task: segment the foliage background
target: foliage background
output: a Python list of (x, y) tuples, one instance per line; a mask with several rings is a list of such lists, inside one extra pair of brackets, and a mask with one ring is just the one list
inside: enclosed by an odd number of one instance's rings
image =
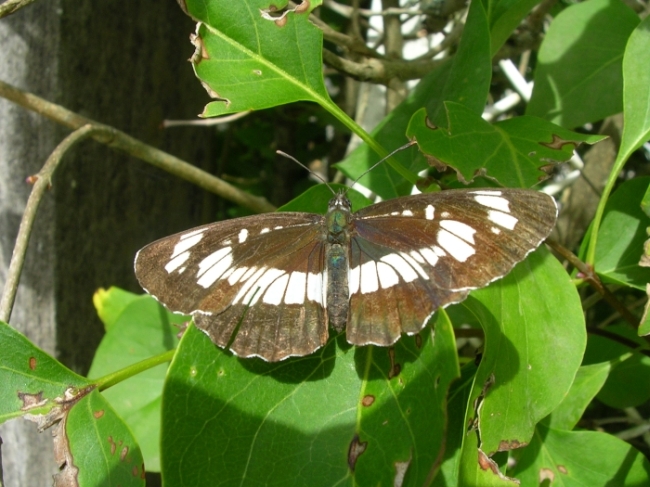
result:
[[(641, 314), (633, 303), (643, 297), (648, 272), (638, 266), (648, 219), (641, 210), (648, 179), (635, 177), (644, 165), (631, 163), (621, 179), (616, 176), (635, 149), (647, 139), (647, 72), (643, 67), (648, 45), (646, 21), (637, 28), (638, 16), (622, 3), (593, 0), (571, 7), (541, 5), (538, 9), (555, 17), (530, 65), (536, 87), (525, 114), (540, 116), (568, 128), (589, 124), (580, 130), (590, 134), (607, 125), (599, 120), (625, 108), (625, 130), (604, 196), (616, 185), (623, 185), (598, 211), (603, 215), (581, 241), (581, 260), (596, 266), (596, 277), (557, 245), (562, 259), (581, 270), (573, 282), (555, 257), (541, 249), (500, 283), (475, 293), (469, 301), (437, 317), (435, 340), (424, 334), (422, 352), (414, 339), (403, 339), (394, 352), (402, 369), (396, 379), (385, 351), (350, 350), (340, 338), (314, 356), (276, 364), (236, 360), (216, 349), (191, 327), (184, 335), (177, 353), (172, 323), (183, 319), (166, 314), (151, 301), (112, 290), (96, 294), (95, 304), (107, 330), (87, 380), (51, 361), (6, 327), (3, 342), (13, 344), (3, 361), (6, 383), (3, 419), (22, 415), (27, 404), (14, 390), (44, 391), (45, 404), (28, 404), (31, 414), (56, 412), (70, 440), (70, 450), (83, 485), (126, 481), (140, 483), (139, 448), (150, 471), (161, 467), (167, 485), (242, 482), (301, 484), (321, 477), (324, 486), (336, 483), (392, 483), (407, 465), (406, 484), (420, 484), (432, 479), (439, 485), (486, 485), (512, 483), (504, 475), (519, 477), (526, 486), (545, 480), (594, 484), (645, 485), (649, 465), (637, 451), (601, 429), (623, 409), (627, 417), (611, 430), (647, 452), (644, 434), (647, 415), (647, 344), (615, 314), (584, 283), (602, 291), (601, 279), (619, 286), (614, 300), (638, 322)], [(472, 2), (463, 35), (448, 62), (428, 67), (430, 73), (400, 106), (397, 102), (403, 79), (380, 79), (394, 90), (386, 97), (393, 106), (372, 142), (329, 101), (320, 77), (319, 43), (313, 41), (315, 29), (305, 21), (294, 31), (312, 42), (291, 41), (311, 54), (312, 63), (293, 63), (293, 67), (310, 66), (310, 75), (293, 74), (286, 49), (249, 51), (250, 38), (232, 31), (224, 5), (187, 2), (184, 8), (207, 25), (201, 33), (208, 56), (197, 65), (197, 75), (219, 92), (222, 74), (238, 74), (237, 68), (211, 73), (209, 68), (219, 55), (246, 55), (266, 69), (285, 67), (274, 92), (234, 90), (233, 96), (263, 97), (267, 103), (310, 99), (320, 104), (290, 104), (253, 114), (220, 134), (223, 150), (217, 172), (253, 194), (265, 192), (276, 206), (300, 194), (310, 183), (292, 163), (274, 157), (276, 146), (304, 161), (338, 161), (346, 148), (346, 126), (379, 150), (391, 148), (408, 133), (417, 136), (421, 148), (458, 170), (467, 179), (504, 143), (518, 156), (497, 156), (489, 174), (505, 184), (533, 186), (536, 173), (508, 180), (509, 175), (536, 160), (525, 148), (552, 133), (569, 140), (598, 140), (520, 117), (490, 127), (479, 119), (488, 93), (494, 101), (506, 94), (505, 81), (491, 63), (506, 52), (515, 60), (537, 44), (499, 48), (533, 5)], [(406, 155), (403, 168), (387, 163), (362, 181), (376, 193), (388, 197), (407, 192), (424, 160)], [(451, 323), (473, 325), (467, 335), (484, 339), (479, 368), (472, 361), (475, 349), (463, 349), (458, 370)], [(376, 159), (364, 145), (337, 167), (353, 177)], [(464, 135), (457, 147), (442, 129), (429, 141), (420, 116), (410, 116), (423, 106), (439, 126)], [(167, 376), (163, 364), (136, 375), (133, 367), (119, 377), (112, 372), (148, 357), (166, 358), (175, 356)], [(354, 435), (369, 445), (352, 472), (344, 460)], [(221, 202), (208, 217), (242, 216), (250, 211)], [(328, 79), (341, 96), (352, 96), (345, 80), (334, 73)], [(455, 186), (455, 170), (432, 173), (442, 186)], [(62, 403), (63, 391), (73, 384), (80, 402)], [(87, 434), (102, 419), (109, 422), (109, 433)], [(342, 29), (345, 22), (323, 9), (326, 22)], [(267, 21), (262, 39), (285, 32)], [(86, 457), (90, 443), (105, 446), (97, 458)], [(85, 386), (97, 383), (102, 389), (116, 382), (120, 385), (86, 395)], [(224, 39), (241, 42), (231, 53), (223, 50)], [(205, 113), (223, 114), (223, 104), (211, 103)], [(532, 13), (523, 25), (528, 28), (541, 22)], [(131, 454), (119, 455), (117, 445), (129, 445)], [(247, 155), (233, 157), (239, 145), (247, 146)], [(317, 211), (311, 198), (299, 208)], [(371, 409), (363, 404), (366, 397), (376, 398)], [(45, 392), (43, 384), (54, 380), (56, 387)], [(158, 446), (161, 407), (163, 442)], [(329, 50), (324, 60), (337, 64)], [(585, 331), (590, 332), (584, 359)], [(585, 324), (579, 297), (587, 311)], [(480, 177), (476, 184), (494, 184)], [(241, 75), (257, 72), (249, 66)], [(105, 470), (92, 468), (99, 460)]]

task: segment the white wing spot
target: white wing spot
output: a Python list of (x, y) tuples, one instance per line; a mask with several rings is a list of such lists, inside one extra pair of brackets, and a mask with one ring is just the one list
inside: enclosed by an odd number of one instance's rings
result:
[(397, 211), (392, 212), (390, 214), (391, 216), (395, 216), (399, 215), (399, 212)]
[(239, 267), (241, 268), (236, 268), (230, 275), (228, 278), (228, 282), (231, 286), (237, 283), (244, 275), (249, 269), (246, 267)]
[(348, 282), (348, 286), (350, 298), (354, 294), (358, 293), (359, 289), (360, 281), (360, 266), (357, 266), (349, 270)]
[(444, 250), (445, 250), (455, 259), (460, 262), (464, 262), (471, 256), (475, 254), (475, 249), (470, 245), (455, 235), (443, 229), (438, 232), (437, 236), (438, 242)]
[(413, 216), (413, 212), (412, 211), (407, 209), (407, 210), (402, 211), (402, 216), (406, 216), (411, 217)]
[(379, 289), (377, 270), (376, 263), (372, 260), (361, 265), (360, 274), (360, 285), (361, 293), (364, 294), (375, 292)]
[(191, 231), (185, 234), (180, 237), (180, 240), (184, 240), (190, 237), (201, 234), (206, 230), (204, 229), (200, 229), (192, 231)]
[(176, 256), (169, 261), (165, 266), (165, 270), (170, 274), (177, 269), (187, 261), (190, 255), (190, 251), (186, 251)]
[(264, 234), (270, 232), (270, 228), (263, 228), (260, 232), (260, 234)]
[(434, 205), (429, 204), (425, 209), (425, 218), (428, 220), (434, 220), (435, 210), (433, 206)]
[(422, 256), (426, 259), (430, 266), (435, 267), (438, 261), (439, 257), (431, 248), (424, 248), (419, 251)]
[[(421, 278), (428, 280), (429, 278), (428, 274), (424, 270), (416, 260), (414, 255), (419, 255), (416, 251), (412, 251), (410, 255), (401, 251), (399, 255), (406, 260), (411, 267), (419, 274)], [(422, 259), (422, 263), (424, 263), (424, 260), (420, 254), (419, 259)]]
[[(244, 304), (254, 305), (266, 291), (266, 289), (285, 273), (285, 271), (269, 267), (253, 286), (244, 298)], [(266, 296), (263, 301), (268, 303)]]
[(232, 244), (232, 240), (231, 239), (227, 239), (223, 241), (222, 240), (221, 245), (227, 246), (230, 246)]
[(393, 268), (387, 264), (383, 262), (377, 262), (376, 265), (378, 278), (382, 289), (386, 289), (396, 285), (399, 283), (399, 278), (397, 274)]
[(319, 274), (309, 273), (307, 277), (307, 299), (318, 303), (324, 306), (324, 302), (323, 295), (324, 297), (323, 284), (323, 275)]
[(284, 301), (287, 304), (303, 304), (305, 300), (307, 281), (307, 273), (295, 271), (291, 273), (288, 284)]
[(443, 249), (435, 245), (431, 247), (435, 254), (439, 257), (443, 257), (447, 255)]
[(400, 275), (405, 282), (411, 282), (417, 279), (417, 274), (404, 258), (398, 254), (386, 254), (388, 255), (382, 256), (380, 260), (388, 264), (394, 268)]
[(464, 223), (454, 220), (444, 220), (440, 222), (440, 226), (446, 230), (461, 238), (469, 243), (474, 244), (474, 234), (477, 232), (472, 227)]
[(248, 236), (248, 230), (246, 229), (242, 229), (239, 233), (238, 237), (239, 243), (244, 243), (246, 240)]
[(225, 247), (215, 252), (199, 263), (199, 268), (197, 284), (205, 288), (207, 288), (216, 282), (228, 270), (231, 265), (233, 260), (231, 251), (231, 247)]
[(173, 259), (196, 245), (199, 243), (203, 236), (203, 234), (201, 233), (199, 234), (192, 235), (187, 238), (181, 238), (175, 246), (170, 259)]
[(502, 232), (501, 231), (499, 228), (495, 227), (491, 227), (492, 234), (493, 233), (497, 235), (498, 235)]
[(498, 225), (509, 230), (513, 230), (518, 222), (518, 219), (515, 217), (506, 213), (500, 212), (501, 211), (489, 210), (488, 213), (488, 219)]
[(448, 218), (450, 217), (450, 213), (445, 211), (444, 210), (441, 214), (441, 217), (444, 218)]
[(506, 213), (510, 213), (509, 205), (509, 201), (505, 198), (498, 196), (478, 195), (473, 197), (478, 203), (486, 207), (501, 211)]
[(423, 257), (419, 252), (415, 251), (412, 251), (409, 253), (413, 259), (422, 264), (425, 263), (425, 259)]
[[(242, 279), (242, 282), (246, 281), (237, 294), (233, 300), (233, 304), (237, 303), (245, 297), (250, 289), (266, 270), (266, 268), (262, 267), (256, 270), (253, 266), (246, 274)], [(248, 300), (243, 303), (247, 304)]]
[(207, 257), (202, 260), (199, 264), (199, 270), (196, 277), (199, 277), (204, 274), (207, 270), (213, 266), (221, 260), (226, 256), (231, 254), (232, 247), (224, 247), (214, 252)]
[(278, 230), (284, 228), (283, 226), (277, 226), (272, 229), (274, 230)]
[(270, 285), (263, 298), (263, 302), (267, 304), (276, 305), (274, 306), (280, 305), (284, 297), (286, 288), (287, 288), (289, 277), (288, 273), (281, 276)]

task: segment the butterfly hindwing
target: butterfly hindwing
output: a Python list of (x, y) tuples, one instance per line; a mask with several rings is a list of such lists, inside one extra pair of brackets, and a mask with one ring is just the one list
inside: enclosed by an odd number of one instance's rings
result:
[(321, 347), (327, 341), (327, 320), (324, 308), (324, 251), (321, 233), (323, 216), (304, 213), (274, 213), (230, 220), (200, 227), (154, 242), (142, 249), (136, 257), (135, 272), (143, 288), (171, 310), (193, 316), (196, 326), (206, 332), (215, 343), (223, 347), (227, 346), (240, 357), (258, 356), (274, 362), (292, 355), (306, 355)]
[(454, 190), (395, 199), (367, 207), (354, 214), (350, 258), (350, 312), (346, 333), (349, 342), (356, 345), (374, 344), (389, 345), (395, 342), (402, 333), (417, 333), (436, 309), (463, 300), (469, 290), (484, 286), (507, 273), (530, 252), (536, 248), (550, 232), (554, 224), (557, 210), (552, 198), (544, 194), (526, 190), (504, 189), (500, 190)]

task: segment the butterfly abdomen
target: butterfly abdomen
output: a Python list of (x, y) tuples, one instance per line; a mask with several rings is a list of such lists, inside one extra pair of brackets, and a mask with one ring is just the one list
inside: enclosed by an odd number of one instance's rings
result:
[(329, 247), (326, 255), (327, 267), (326, 271), (328, 276), (327, 287), (327, 309), (330, 323), (338, 332), (342, 331), (347, 322), (349, 303), (348, 276), (349, 261), (347, 253), (347, 248), (339, 244), (334, 244)]

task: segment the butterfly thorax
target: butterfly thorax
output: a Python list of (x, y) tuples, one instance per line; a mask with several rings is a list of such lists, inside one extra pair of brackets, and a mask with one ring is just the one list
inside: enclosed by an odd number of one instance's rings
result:
[(327, 242), (325, 255), (326, 261), (327, 285), (327, 311), (330, 323), (339, 333), (344, 328), (347, 322), (349, 303), (348, 274), (349, 268), (349, 247), (350, 235), (349, 231), (351, 216), (350, 202), (344, 195), (339, 193), (330, 201), (327, 215), (325, 219), (327, 236), (325, 241)]

